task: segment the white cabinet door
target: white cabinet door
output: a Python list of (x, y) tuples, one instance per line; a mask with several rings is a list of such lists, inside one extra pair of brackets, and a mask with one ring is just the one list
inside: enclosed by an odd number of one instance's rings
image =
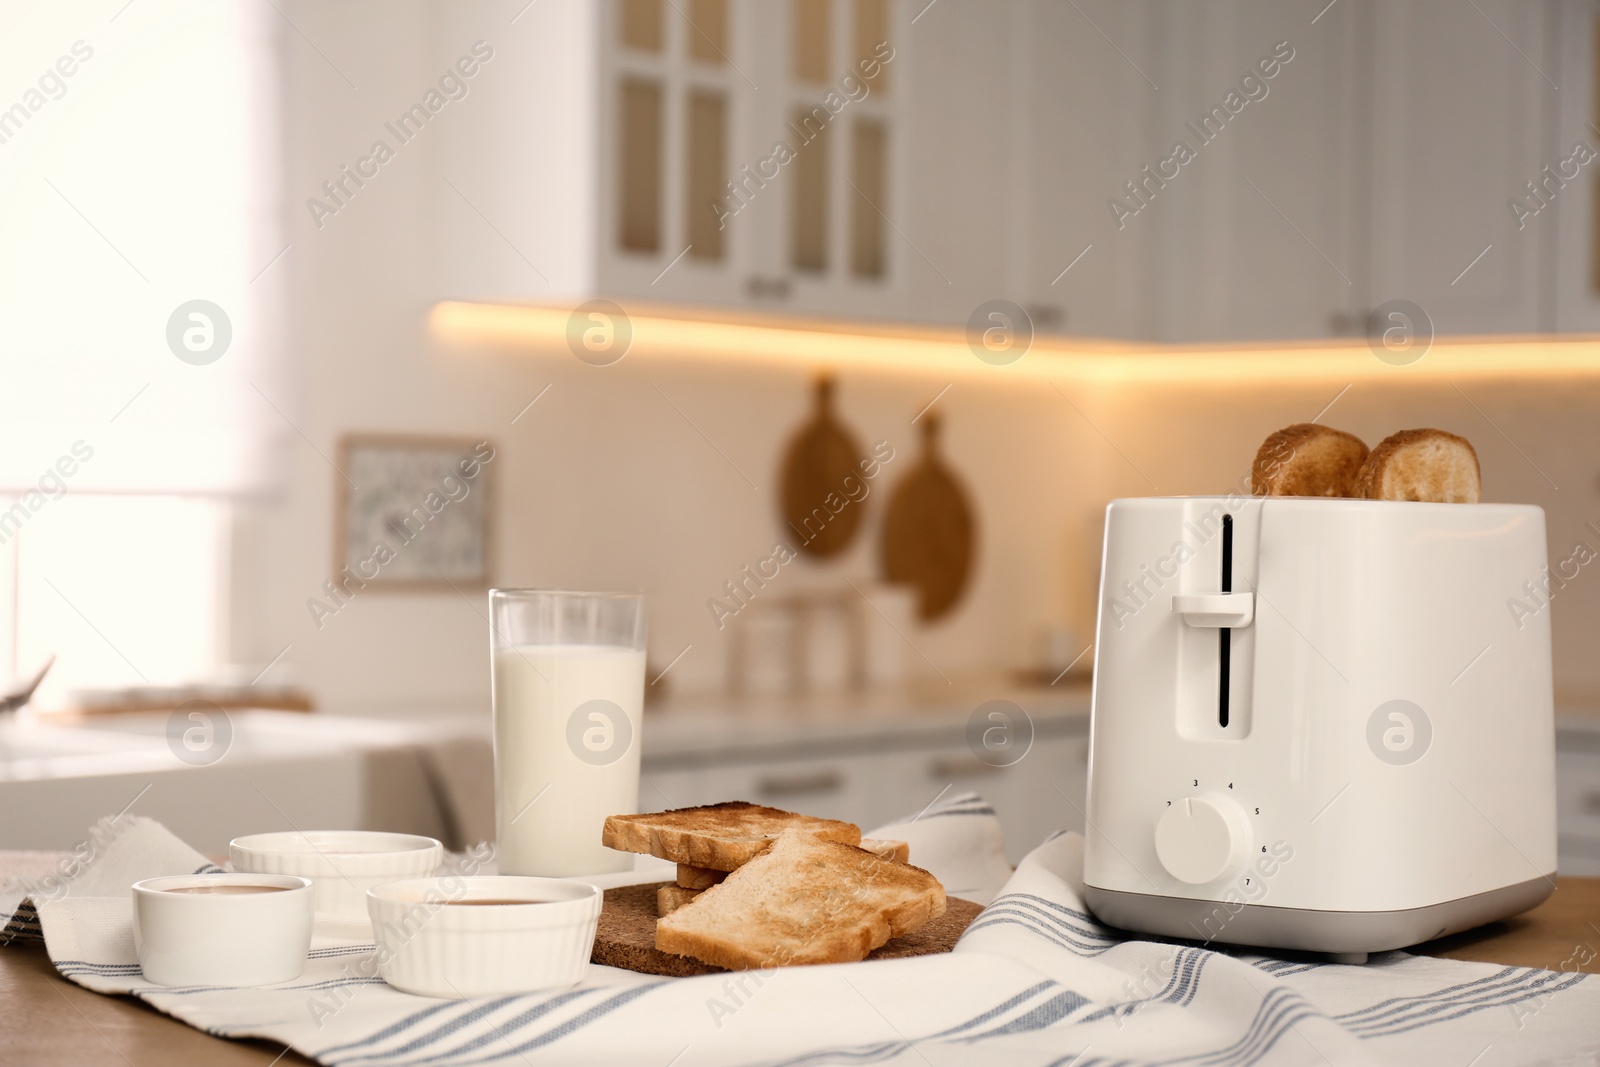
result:
[(1558, 867), (1562, 875), (1600, 876), (1600, 730), (1567, 728), (1557, 730), (1557, 783)]
[(904, 257), (913, 252), (894, 236), (909, 180), (904, 111), (910, 88), (903, 5), (895, 0), (615, 0), (605, 5), (600, 33), (598, 289), (605, 295), (662, 302), (745, 306), (828, 315), (900, 317)]
[(695, 806), (711, 802), (705, 799), (707, 789), (706, 772), (701, 768), (661, 770), (653, 769), (647, 765), (641, 769), (639, 811), (656, 811)]
[(865, 831), (914, 816), (938, 799), (973, 790), (994, 806), (1005, 834), (1008, 858), (1014, 863), (1057, 830), (1082, 830), (1087, 771), (1087, 722), (1048, 723), (1022, 759), (1008, 767), (996, 767), (979, 760), (952, 730), (945, 740), (883, 738), (863, 752), (858, 741), (817, 737), (811, 755), (786, 759), (778, 752), (684, 767), (646, 757), (642, 773), (641, 806), (646, 811), (741, 800), (857, 823)]
[(596, 99), (599, 190), (595, 263), (599, 291), (607, 296), (664, 302), (737, 303), (753, 244), (739, 236), (720, 211), (729, 178), (753, 152), (754, 90), (745, 71), (753, 66), (754, 33), (747, 5), (727, 1), (670, 3), (661, 0), (614, 0), (601, 6), (599, 37), (600, 64)]
[[(1104, 217), (1082, 266), (1094, 268), (1055, 286), (1087, 287), (1100, 268), (1133, 263), (1148, 311), (1140, 318), (1144, 338), (1163, 341), (1216, 342), (1328, 336), (1334, 315), (1354, 300), (1351, 185), (1355, 172), (1355, 75), (1351, 61), (1356, 29), (1348, 12), (1336, 8), (1313, 26), (1303, 8), (1265, 0), (1228, 0), (1222, 3), (1178, 6), (1158, 13), (1142, 4), (1144, 35), (1131, 26), (1121, 31), (1134, 42), (1145, 42), (1141, 65), (1160, 92), (1123, 67), (1117, 114), (1141, 114), (1136, 142), (1119, 144), (1114, 172), (1102, 176), (1096, 203)], [(1101, 122), (1091, 115), (1074, 121), (1077, 127), (1095, 131)]]
[(1551, 155), (1545, 162), (1569, 175), (1579, 169), (1578, 177), (1557, 191), (1552, 203), (1527, 224), (1538, 227), (1546, 240), (1554, 238), (1556, 249), (1548, 259), (1554, 274), (1555, 329), (1565, 332), (1600, 332), (1600, 199), (1594, 192), (1600, 181), (1600, 158), (1578, 168), (1570, 162), (1579, 143), (1593, 151), (1600, 151), (1600, 57), (1600, 9), (1590, 3), (1568, 2), (1555, 5), (1545, 37), (1553, 42), (1554, 57), (1548, 71), (1561, 87)]
[(903, 242), (906, 191), (912, 186), (906, 115), (912, 92), (908, 13), (901, 0), (763, 0), (751, 14), (760, 39), (755, 145), (759, 148), (750, 174), (740, 173), (741, 192), (748, 191), (737, 220), (752, 229), (757, 247), (745, 292), (751, 305), (815, 315), (894, 319), (903, 317), (907, 263), (914, 251)]
[[(1149, 58), (1152, 28), (1139, 6), (1114, 0), (1078, 0), (1073, 5), (1049, 3), (1009, 4), (1003, 9), (1014, 24), (1004, 68), (1017, 88), (1003, 110), (1005, 122), (991, 122), (972, 143), (979, 157), (1003, 161), (1004, 195), (995, 200), (1000, 212), (974, 221), (990, 226), (990, 248), (1009, 253), (999, 264), (984, 262), (995, 290), (986, 297), (1005, 297), (1025, 307), (1037, 332), (1132, 338), (1151, 336), (1152, 266), (1156, 259), (1159, 227), (1142, 225), (1157, 213), (1117, 228), (1107, 204), (1176, 132), (1152, 121), (1150, 111), (1162, 94), (1140, 72), (1155, 69)], [(934, 19), (935, 7), (917, 28)]]
[(1057, 830), (1081, 830), (1087, 771), (1087, 737), (1079, 736), (1038, 738), (1025, 756), (1012, 766), (995, 767), (980, 760), (964, 748), (908, 754), (901, 770), (905, 795), (932, 798), (973, 790), (993, 805), (1004, 832), (1008, 859), (1014, 864)]
[[(1372, 80), (1369, 257), (1371, 306), (1402, 298), (1422, 306), (1438, 334), (1532, 331), (1555, 326), (1541, 310), (1541, 257), (1551, 232), (1537, 218), (1520, 220), (1509, 205), (1518, 198), (1533, 203), (1528, 183), (1542, 179), (1541, 168), (1558, 160), (1545, 157), (1541, 135), (1558, 91), (1543, 68), (1545, 5), (1508, 0), (1412, 0), (1357, 8), (1373, 20), (1366, 59)], [(1567, 189), (1569, 199), (1582, 194), (1576, 187)]]
[[(883, 757), (839, 755), (792, 760), (768, 759), (708, 764), (697, 769), (654, 772), (647, 766), (643, 773), (642, 802), (647, 810), (744, 800), (821, 817), (855, 822), (867, 829), (883, 820), (885, 802), (880, 785)], [(651, 782), (659, 783), (660, 790), (652, 790)]]
[(1018, 766), (1021, 773), (1016, 796), (1006, 798), (1006, 807), (996, 807), (1006, 833), (1008, 853), (1013, 863), (1058, 831), (1083, 832), (1087, 784), (1087, 735), (1038, 739), (1028, 755)]
[[(1085, 1), (1078, 5), (1035, 9), (1031, 39), (1017, 43), (1031, 64), (1032, 236), (1023, 240), (1034, 307), (1058, 305), (1071, 332), (1125, 333), (1160, 341), (1266, 340), (1362, 333), (1372, 310), (1396, 298), (1421, 304), (1437, 333), (1533, 331), (1557, 326), (1552, 244), (1558, 231), (1553, 208), (1519, 218), (1513, 199), (1538, 206), (1529, 189), (1588, 135), (1592, 96), (1575, 45), (1553, 46), (1546, 17), (1563, 17), (1593, 50), (1593, 17), (1514, 0), (1462, 3), (1452, 0), (1350, 0), (1309, 10), (1268, 0), (1228, 0), (1166, 9)], [(1591, 238), (1578, 235), (1563, 260), (1566, 317), (1577, 323), (1600, 304), (1580, 291)], [(1553, 199), (1564, 220), (1589, 216), (1587, 180), (1567, 183)], [(1568, 106), (1559, 133), (1549, 133), (1558, 97)], [(1287, 56), (1271, 78), (1260, 77), (1260, 61)], [(1167, 163), (1181, 141), (1194, 157), (1176, 166)], [(1104, 216), (1114, 201), (1127, 206), (1114, 222)]]

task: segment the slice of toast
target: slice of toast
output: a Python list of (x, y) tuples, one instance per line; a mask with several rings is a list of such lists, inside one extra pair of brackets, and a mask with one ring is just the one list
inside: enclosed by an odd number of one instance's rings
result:
[(688, 889), (703, 890), (721, 882), (726, 878), (728, 872), (678, 863), (676, 874), (676, 885)]
[(1477, 456), (1470, 442), (1459, 436), (1438, 429), (1413, 429), (1398, 432), (1383, 440), (1366, 459), (1358, 478), (1358, 494), (1368, 499), (1449, 503), (1478, 503), (1481, 492), (1481, 470)]
[(1261, 496), (1358, 497), (1357, 476), (1368, 456), (1367, 445), (1354, 435), (1317, 424), (1294, 424), (1273, 433), (1261, 444), (1252, 467), (1252, 494)]
[(656, 949), (693, 958), (732, 970), (857, 961), (892, 938), (917, 929), (946, 910), (943, 886), (926, 870), (888, 860), (851, 845), (821, 840), (799, 829), (784, 831), (768, 850), (657, 922)]
[[(703, 890), (722, 882), (727, 877), (728, 872), (678, 863), (676, 873), (676, 885), (686, 890)], [(909, 861), (909, 843), (902, 841), (883, 839), (872, 839), (862, 838), (859, 847), (889, 861), (904, 863)]]
[(679, 885), (667, 884), (659, 887), (657, 891), (657, 916), (665, 916), (687, 904), (698, 896), (702, 890), (684, 888)]
[(642, 814), (608, 816), (603, 824), (602, 843), (614, 849), (649, 854), (681, 864), (720, 871), (733, 871), (766, 849), (777, 836), (792, 827), (818, 839), (854, 845), (860, 841), (860, 829), (853, 824), (803, 815), (739, 801), (697, 807)]
[(900, 863), (908, 863), (910, 848), (907, 842), (889, 839), (876, 839), (862, 838), (859, 847), (875, 854), (885, 859)]

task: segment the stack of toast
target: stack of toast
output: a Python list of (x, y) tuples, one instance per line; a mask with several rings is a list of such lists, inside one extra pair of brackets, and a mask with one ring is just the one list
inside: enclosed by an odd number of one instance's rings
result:
[(1275, 432), (1260, 446), (1252, 468), (1252, 493), (1263, 496), (1310, 496), (1449, 503), (1478, 503), (1482, 491), (1479, 460), (1471, 444), (1462, 437), (1437, 429), (1400, 430), (1369, 451), (1360, 437), (1317, 424), (1296, 424)]
[(915, 930), (945, 911), (944, 887), (929, 873), (908, 863), (909, 847), (903, 842), (862, 840), (859, 827), (739, 801), (656, 813), (612, 816), (605, 821), (602, 838), (607, 847), (653, 855), (677, 863), (677, 879), (659, 889), (656, 948), (730, 969), (857, 961), (889, 940)]

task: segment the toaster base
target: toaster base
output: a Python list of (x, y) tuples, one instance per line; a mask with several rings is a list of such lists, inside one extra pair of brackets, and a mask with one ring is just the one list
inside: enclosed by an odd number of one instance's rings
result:
[(1208, 943), (1213, 941), (1248, 946), (1344, 954), (1372, 953), (1406, 947), (1520, 913), (1541, 904), (1555, 889), (1555, 871), (1547, 875), (1482, 893), (1418, 908), (1390, 911), (1332, 911), (1160, 896), (1085, 886), (1085, 901), (1097, 919), (1112, 927)]

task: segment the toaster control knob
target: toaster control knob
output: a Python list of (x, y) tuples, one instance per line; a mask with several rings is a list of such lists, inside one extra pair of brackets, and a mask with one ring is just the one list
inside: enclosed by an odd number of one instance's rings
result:
[(1201, 795), (1176, 801), (1164, 811), (1155, 828), (1155, 842), (1158, 858), (1170, 875), (1187, 884), (1201, 885), (1215, 881), (1227, 874), (1242, 861), (1249, 846), (1249, 828), (1242, 811), (1228, 797)]

